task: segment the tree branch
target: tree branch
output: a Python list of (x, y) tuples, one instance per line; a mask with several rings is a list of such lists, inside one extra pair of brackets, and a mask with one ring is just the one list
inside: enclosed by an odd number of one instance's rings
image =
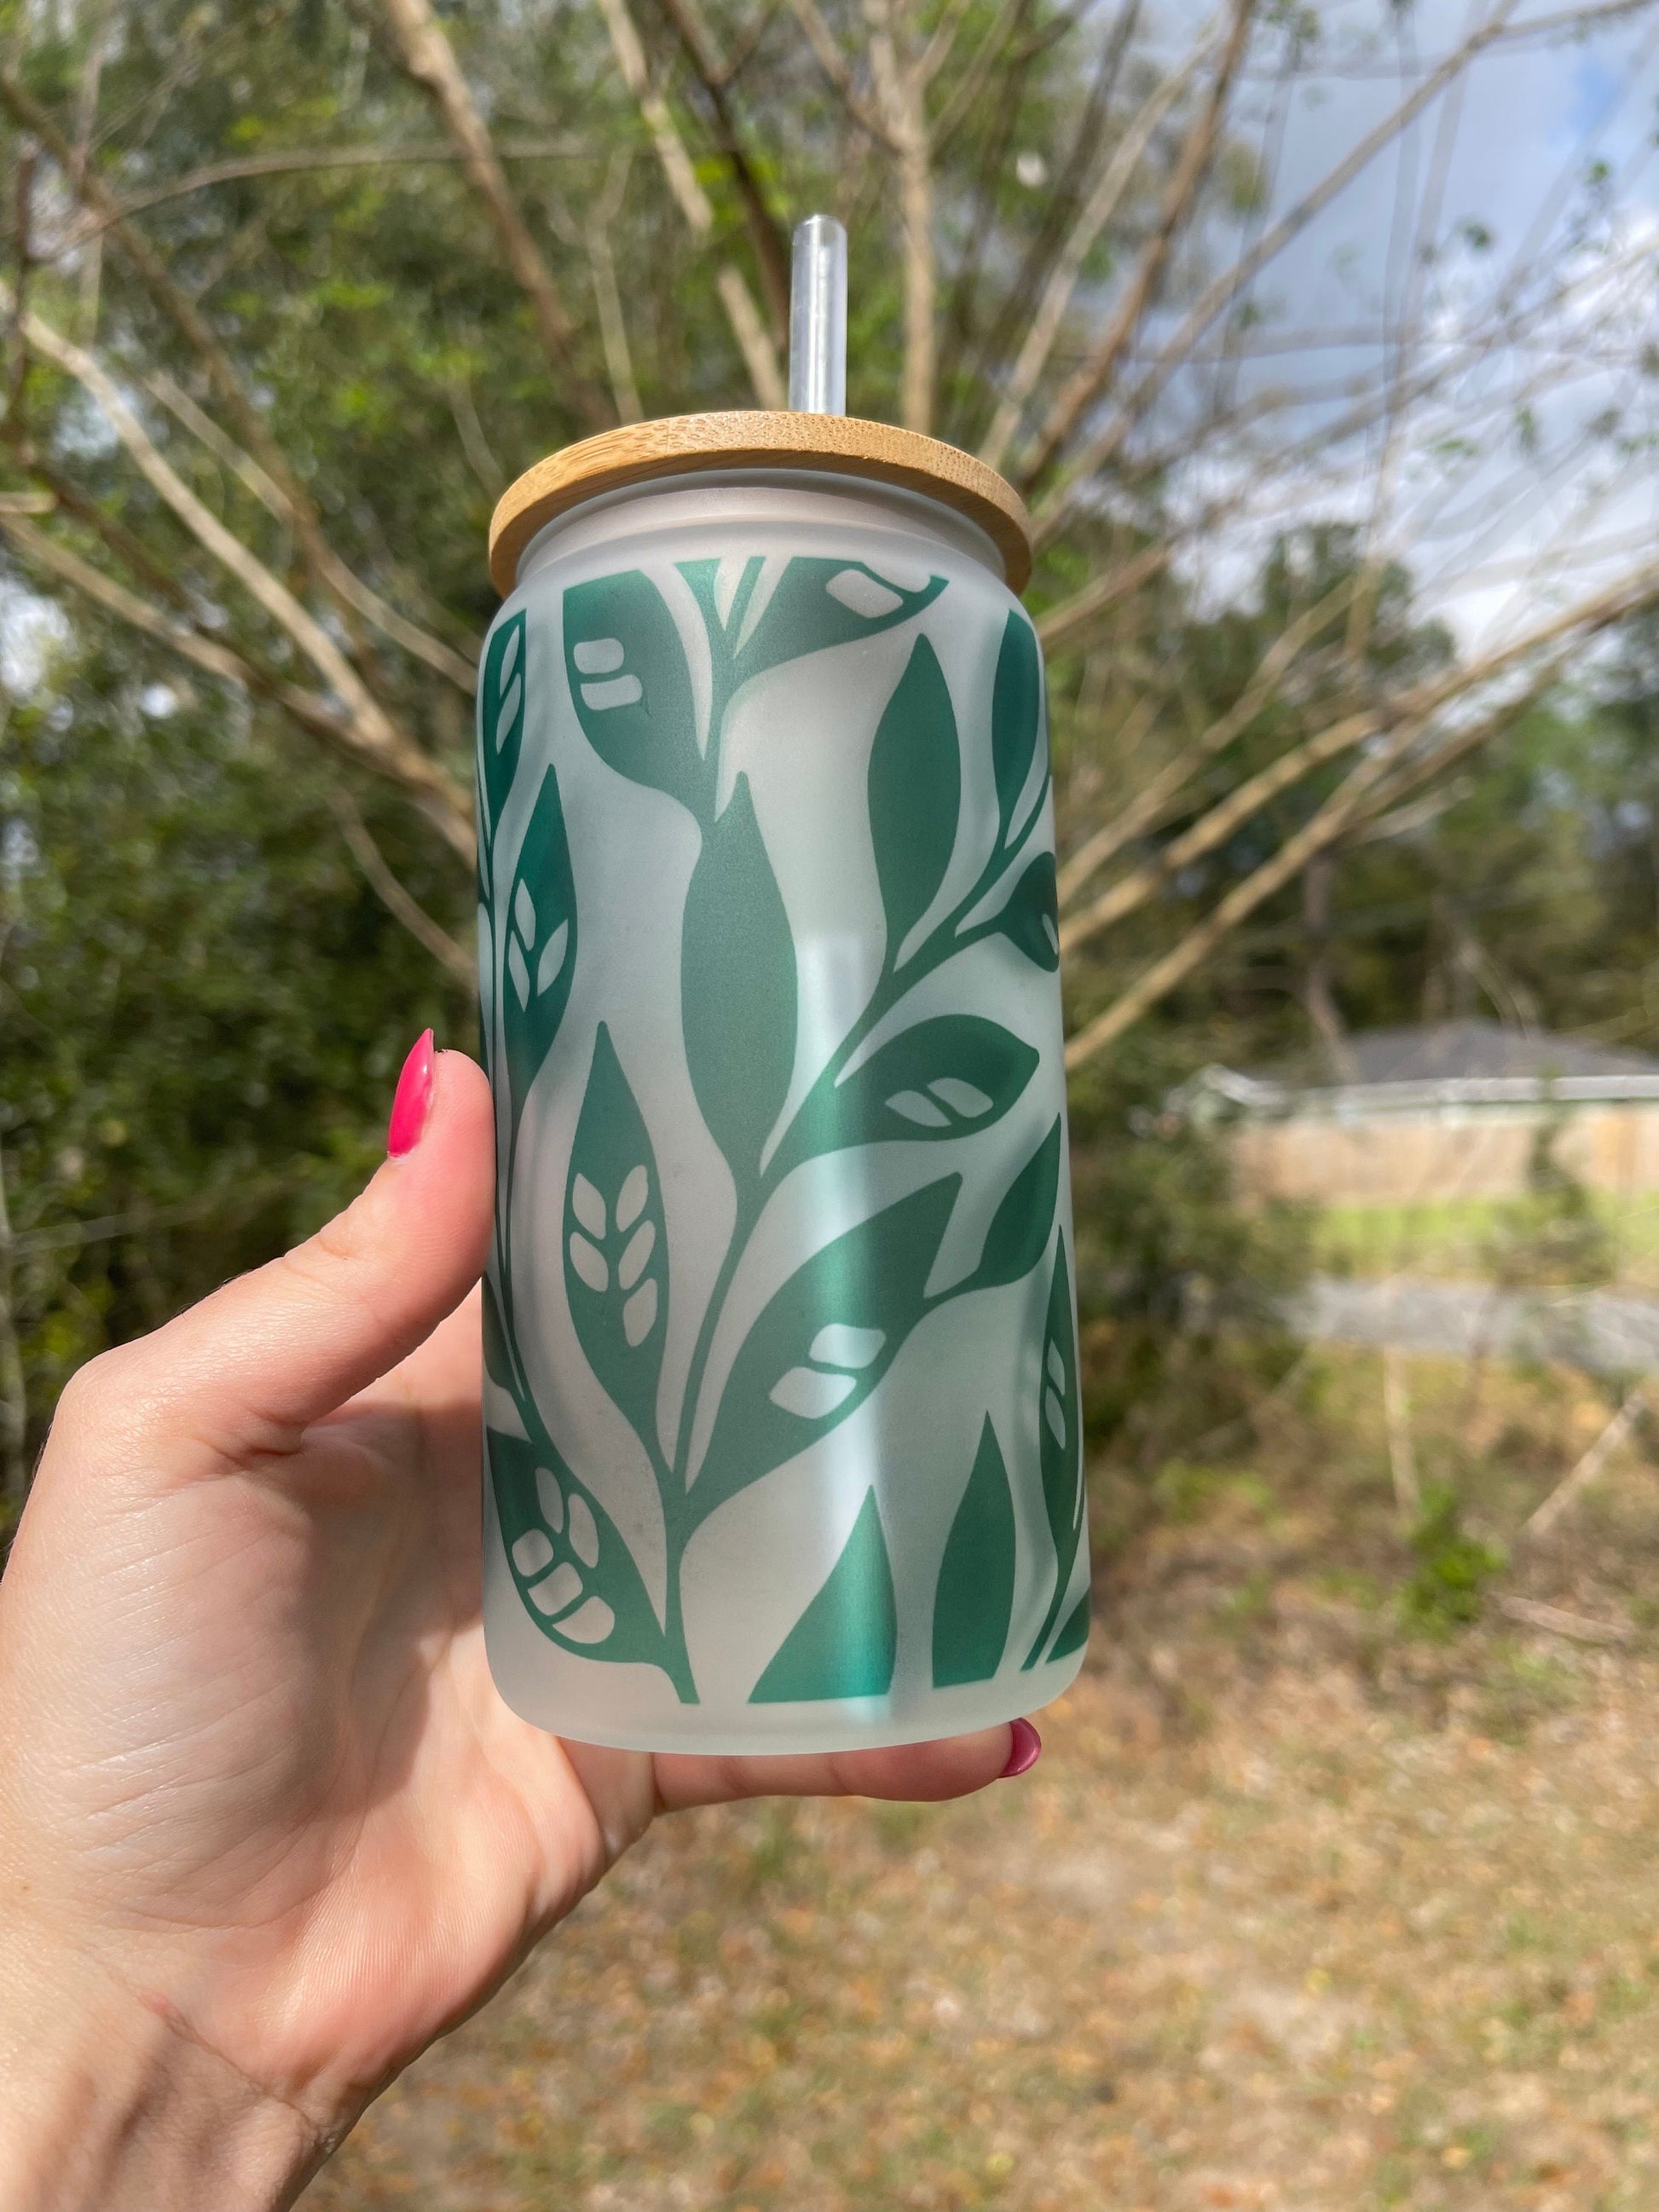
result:
[(890, 153), (896, 151), (881, 113), (863, 99), (854, 83), (852, 69), (815, 0), (788, 0), (792, 10), (823, 72), (859, 129)]
[[(404, 622), (362, 583), (325, 541), (310, 492), (300, 480), (195, 301), (179, 286), (148, 240), (125, 218), (112, 194), (88, 163), (82, 162), (50, 115), (7, 70), (0, 68), (0, 96), (19, 122), (40, 138), (82, 204), (96, 211), (112, 240), (129, 262), (152, 299), (194, 352), (245, 444), (283, 500), (308, 568), (349, 616), (362, 613), (435, 667), (444, 665), (410, 641), (426, 635)], [(470, 690), (473, 679), (469, 669), (464, 686)]]
[(3, 1149), (0, 1149), (0, 1494), (14, 1514), (21, 1508), (28, 1487), (29, 1470), (27, 1456), (27, 1406), (25, 1373), (15, 1316), (15, 1239), (9, 1218)]
[(1042, 374), (1071, 304), (1085, 264), (1105, 227), (1118, 209), (1157, 129), (1213, 44), (1214, 33), (1206, 29), (1180, 65), (1162, 80), (1119, 139), (1095, 187), (1079, 213), (1056, 259), (979, 455), (990, 467), (1000, 468), (1022, 418), (1024, 407)]
[(1272, 644), (1248, 685), (1232, 707), (1171, 762), (1117, 815), (1084, 842), (1059, 870), (1056, 891), (1062, 904), (1073, 897), (1086, 880), (1121, 848), (1154, 824), (1177, 793), (1202, 763), (1219, 753), (1249, 726), (1277, 690), (1280, 681), (1320, 623), (1332, 619), (1352, 589), (1352, 578), (1345, 580), (1292, 621)]
[(1124, 562), (1109, 570), (1042, 616), (1036, 625), (1045, 648), (1054, 652), (1072, 642), (1101, 615), (1170, 567), (1176, 548), (1169, 543), (1150, 544)]
[(323, 696), (276, 678), (243, 654), (170, 616), (90, 564), (25, 518), (0, 508), (0, 529), (24, 556), (61, 580), (96, 605), (161, 643), (201, 670), (280, 704), (303, 729), (357, 758), (349, 724)]
[[(236, 580), (291, 638), (345, 706), (344, 724), (355, 750), (384, 773), (430, 802), (432, 817), (453, 847), (466, 859), (473, 854), (473, 836), (466, 802), (447, 777), (393, 722), (332, 638), (277, 578), (190, 490), (156, 448), (112, 380), (95, 359), (31, 313), (24, 315), (21, 328), (27, 344), (76, 380), (96, 402), (140, 471), (198, 542)], [(10, 305), (9, 289), (0, 285), (0, 303)]]
[(519, 209), (471, 88), (428, 0), (380, 0), (381, 11), (392, 33), (397, 59), (405, 72), (432, 100), (461, 158), (467, 176), (489, 216), (508, 267), (528, 300), (549, 363), (562, 373), (562, 394), (591, 429), (607, 428), (611, 418), (601, 393), (578, 368), (575, 357), (577, 331), (553, 277)]
[[(380, 632), (471, 696), (477, 688), (477, 665), (393, 608), (342, 562), (333, 578), (337, 592)], [(293, 512), (281, 487), (275, 483), (260, 465), (223, 432), (169, 374), (159, 371), (148, 379), (148, 388), (174, 417), (233, 472), (255, 498), (280, 522), (291, 522)]]
[[(665, 99), (652, 86), (643, 47), (626, 0), (599, 0), (620, 72), (653, 141), (672, 194), (694, 237), (701, 244), (708, 241), (714, 228), (714, 214)], [(725, 261), (718, 268), (715, 285), (761, 406), (779, 410), (787, 405), (787, 393), (775, 351), (743, 274), (732, 262)]]
[(1253, 246), (1207, 285), (1109, 422), (1065, 469), (1036, 508), (1039, 541), (1047, 543), (1067, 520), (1080, 485), (1113, 459), (1176, 370), (1188, 359), (1198, 338), (1224, 307), (1401, 132), (1442, 88), (1498, 35), (1518, 0), (1499, 0), (1494, 13), (1266, 233)]
[(863, 0), (869, 30), (872, 72), (887, 140), (896, 150), (902, 247), (904, 315), (901, 416), (905, 427), (925, 433), (931, 431), (937, 378), (937, 342), (935, 323), (936, 261), (933, 235), (933, 204), (931, 142), (926, 111), (927, 82), (917, 63), (901, 64), (893, 16), (894, 0)]
[(390, 867), (349, 793), (337, 786), (330, 793), (330, 804), (348, 846), (367, 880), (391, 913), (451, 976), (476, 995), (477, 986), (477, 963), (414, 899)]
[(1108, 383), (1160, 286), (1176, 235), (1193, 210), (1208, 169), (1253, 23), (1255, 0), (1234, 0), (1226, 43), (1210, 86), (1188, 133), (1163, 199), (1156, 225), (1106, 326), (1085, 362), (1062, 385), (1030, 453), (1023, 460), (1018, 481), (1027, 488), (1042, 473)]
[(711, 118), (711, 131), (742, 204), (756, 255), (775, 337), (781, 343), (787, 333), (790, 311), (790, 262), (782, 228), (748, 152), (730, 97), (729, 74), (721, 69), (708, 42), (705, 27), (688, 0), (660, 0), (703, 92)]
[[(1429, 701), (1405, 716), (1274, 855), (1237, 884), (1206, 916), (1114, 1002), (1073, 1036), (1065, 1050), (1068, 1070), (1086, 1064), (1189, 975), (1239, 923), (1367, 814), (1393, 804), (1401, 791), (1440, 772), (1507, 725), (1557, 680), (1571, 649), (1585, 637), (1628, 617), (1659, 599), (1659, 565), (1654, 565), (1534, 630), (1510, 647), (1496, 649), (1463, 672), (1425, 690)], [(1571, 640), (1532, 676), (1523, 694), (1505, 700), (1485, 716), (1457, 729), (1400, 779), (1389, 775), (1429, 724), (1437, 707), (1547, 643), (1559, 644), (1563, 637)]]
[[(113, 202), (109, 214), (89, 215), (69, 231), (58, 252), (74, 250), (114, 223), (172, 201), (223, 184), (294, 173), (307, 174), (329, 170), (411, 165), (446, 165), (463, 162), (468, 156), (454, 145), (436, 142), (428, 144), (301, 147), (204, 165), (168, 182)], [(591, 157), (591, 146), (569, 138), (496, 141), (493, 150), (501, 163), (545, 160), (586, 160)]]

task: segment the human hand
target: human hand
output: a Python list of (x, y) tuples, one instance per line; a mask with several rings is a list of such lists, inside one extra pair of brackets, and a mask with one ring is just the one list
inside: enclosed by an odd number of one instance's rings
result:
[(489, 1232), (492, 1176), (491, 1107), (481, 1070), (422, 1041), (400, 1085), (391, 1157), (353, 1206), (306, 1244), (79, 1373), (64, 1396), (0, 1591), (0, 2198), (9, 2212), (240, 2211), (288, 2204), (372, 2098), (425, 2045), (472, 2011), (663, 1809), (778, 1792), (945, 1799), (1030, 1764), (1036, 1737), (1024, 1722), (945, 1742), (830, 1758), (653, 1758), (563, 1742), (518, 1719), (489, 1680), (480, 1614), (478, 1280)]

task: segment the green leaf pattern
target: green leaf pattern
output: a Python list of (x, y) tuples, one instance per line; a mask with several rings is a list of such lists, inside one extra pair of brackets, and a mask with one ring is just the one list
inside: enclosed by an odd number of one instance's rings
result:
[(780, 1147), (778, 1172), (830, 1152), (878, 1142), (949, 1140), (994, 1127), (1018, 1103), (1038, 1065), (1037, 1051), (1000, 1024), (978, 1015), (952, 1014), (926, 1018), (899, 1032), (840, 1079), (817, 1084), (792, 1125), (787, 1146)]
[(896, 1653), (897, 1608), (891, 1567), (873, 1488), (866, 1493), (856, 1522), (835, 1566), (761, 1676), (750, 1699), (757, 1704), (880, 1697), (891, 1684)]
[(716, 1143), (734, 1169), (757, 1170), (763, 1145), (784, 1103), (795, 1054), (797, 981), (793, 941), (778, 886), (758, 828), (747, 779), (740, 775), (724, 812), (708, 831), (686, 896), (682, 929), (682, 1023), (689, 1072), (700, 1109)]
[(1040, 1391), (1039, 1457), (1042, 1492), (1055, 1559), (1053, 1594), (1041, 1628), (1024, 1662), (1027, 1668), (1037, 1663), (1064, 1600), (1084, 1535), (1085, 1504), (1079, 1370), (1071, 1287), (1063, 1237), (1057, 1243), (1046, 1315)]
[(954, 850), (961, 800), (961, 754), (957, 724), (942, 671), (932, 643), (920, 637), (877, 729), (867, 772), (871, 830), (886, 922), (888, 965), (900, 966), (909, 933), (937, 897)]
[(872, 1394), (928, 1306), (927, 1284), (961, 1185), (961, 1176), (951, 1174), (855, 1224), (816, 1252), (775, 1293), (750, 1331), (733, 1363), (693, 1496), (704, 1514), (805, 1449), (854, 1412)]
[(1019, 802), (1026, 790), (1040, 738), (1045, 737), (1042, 663), (1036, 632), (1025, 617), (1016, 609), (1007, 616), (994, 683), (992, 712), (991, 747), (999, 817), (999, 844), (1006, 846), (1014, 830)]
[(485, 1459), (514, 1580), (530, 1616), (554, 1642), (586, 1656), (665, 1665), (665, 1638), (630, 1551), (599, 1499), (572, 1470), (544, 1434), (532, 1442), (489, 1426), (485, 1432)]
[[(1059, 962), (1040, 655), (1028, 619), (1009, 611), (1000, 641), (981, 767), (964, 742), (933, 636), (915, 627), (869, 747), (865, 797), (886, 950), (873, 995), (792, 1108), (803, 972), (749, 775), (721, 777), (721, 744), (741, 688), (780, 666), (915, 623), (947, 589), (946, 578), (897, 579), (860, 561), (756, 556), (681, 562), (670, 591), (638, 568), (570, 585), (562, 592), (562, 649), (568, 700), (588, 748), (606, 769), (687, 810), (699, 839), (680, 921), (680, 1020), (691, 1097), (732, 1176), (734, 1225), (702, 1311), (678, 1410), (663, 1404), (672, 1273), (658, 1147), (607, 1021), (598, 1022), (560, 1211), (560, 1271), (577, 1344), (592, 1377), (640, 1437), (660, 1495), (668, 1589), (654, 1604), (622, 1534), (551, 1440), (514, 1340), (512, 1184), (525, 1102), (563, 1023), (576, 970), (577, 915), (569, 842), (554, 771), (543, 769), (507, 883), (494, 848), (516, 781), (533, 772), (525, 736), (531, 637), (521, 610), (491, 635), (480, 683), (481, 951), (486, 1041), (510, 1099), (495, 1254), (484, 1294), (485, 1367), (517, 1409), (525, 1435), (488, 1431), (488, 1462), (514, 1581), (531, 1619), (563, 1649), (661, 1667), (684, 1700), (697, 1695), (680, 1609), (679, 1572), (692, 1536), (732, 1498), (816, 1446), (872, 1398), (924, 1319), (956, 1299), (1024, 1281), (1053, 1250), (1035, 1468), (1023, 1448), (1012, 1473), (989, 1412), (933, 1580), (932, 1668), (936, 1686), (987, 1680), (1020, 1659), (1030, 1623), (1015, 1626), (1016, 1563), (1035, 1538), (1020, 1499), (1042, 1489), (1047, 1614), (1024, 1664), (1077, 1649), (1087, 1630), (1086, 1596), (1054, 1630), (1081, 1547), (1080, 1439), (1075, 1337), (1063, 1236), (1057, 1236), (1064, 1121), (1026, 1121), (1041, 1054), (1023, 1036), (981, 1012), (934, 1010), (906, 1018), (908, 995), (969, 945), (999, 937), (1048, 975)], [(755, 1684), (755, 1703), (881, 1696), (892, 1687), (898, 1650), (898, 1604), (881, 1502), (871, 1488), (836, 1564)], [(717, 1364), (720, 1331), (763, 1214), (794, 1170), (830, 1154), (949, 1144), (949, 1170), (866, 1212), (794, 1266)], [(1012, 1154), (975, 1265), (935, 1282), (965, 1181)], [(966, 819), (968, 850), (991, 847), (972, 884), (954, 872)], [(701, 618), (696, 666), (679, 626)]]
[(545, 769), (515, 863), (509, 894), (495, 919), (501, 945), (498, 988), (505, 1059), (515, 1126), (526, 1097), (560, 1028), (571, 989), (575, 968), (577, 914), (570, 855), (563, 811), (554, 771)]
[(689, 664), (672, 615), (658, 588), (638, 570), (568, 586), (563, 593), (564, 650), (571, 697), (586, 737), (596, 753), (620, 775), (696, 807), (705, 782), (704, 763), (698, 751), (695, 702)]
[(493, 848), (495, 829), (518, 770), (525, 728), (527, 691), (526, 651), (527, 616), (521, 611), (498, 625), (492, 632), (485, 653), (478, 693), (479, 840), (481, 858)]
[(564, 1279), (578, 1340), (598, 1380), (632, 1425), (654, 1464), (661, 1459), (656, 1422), (656, 1402), (666, 1322), (668, 1273), (666, 1234), (655, 1154), (632, 1090), (622, 1068), (607, 1025), (600, 1024), (570, 1157), (562, 1227)]
[(1017, 1541), (1015, 1515), (1005, 1460), (993, 1423), (988, 1414), (969, 1476), (945, 1548), (935, 1590), (933, 1630), (933, 1680), (936, 1688), (988, 1680), (996, 1674), (1003, 1660), (1012, 1619), (1015, 1582)]

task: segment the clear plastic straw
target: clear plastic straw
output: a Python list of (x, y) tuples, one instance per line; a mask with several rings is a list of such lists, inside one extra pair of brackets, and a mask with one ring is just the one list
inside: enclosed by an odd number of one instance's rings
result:
[(793, 410), (838, 415), (845, 412), (847, 320), (847, 234), (842, 224), (832, 217), (815, 214), (800, 223), (793, 233), (790, 332), (789, 406)]

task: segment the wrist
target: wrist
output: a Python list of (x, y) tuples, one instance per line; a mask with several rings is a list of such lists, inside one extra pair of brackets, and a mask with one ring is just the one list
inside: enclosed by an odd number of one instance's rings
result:
[(13, 2212), (265, 2212), (291, 2204), (325, 2148), (301, 2112), (269, 2094), (196, 2039), (186, 2023), (165, 1999), (137, 1994), (69, 1947), (56, 1947), (19, 1917), (0, 1942), (0, 2203)]

